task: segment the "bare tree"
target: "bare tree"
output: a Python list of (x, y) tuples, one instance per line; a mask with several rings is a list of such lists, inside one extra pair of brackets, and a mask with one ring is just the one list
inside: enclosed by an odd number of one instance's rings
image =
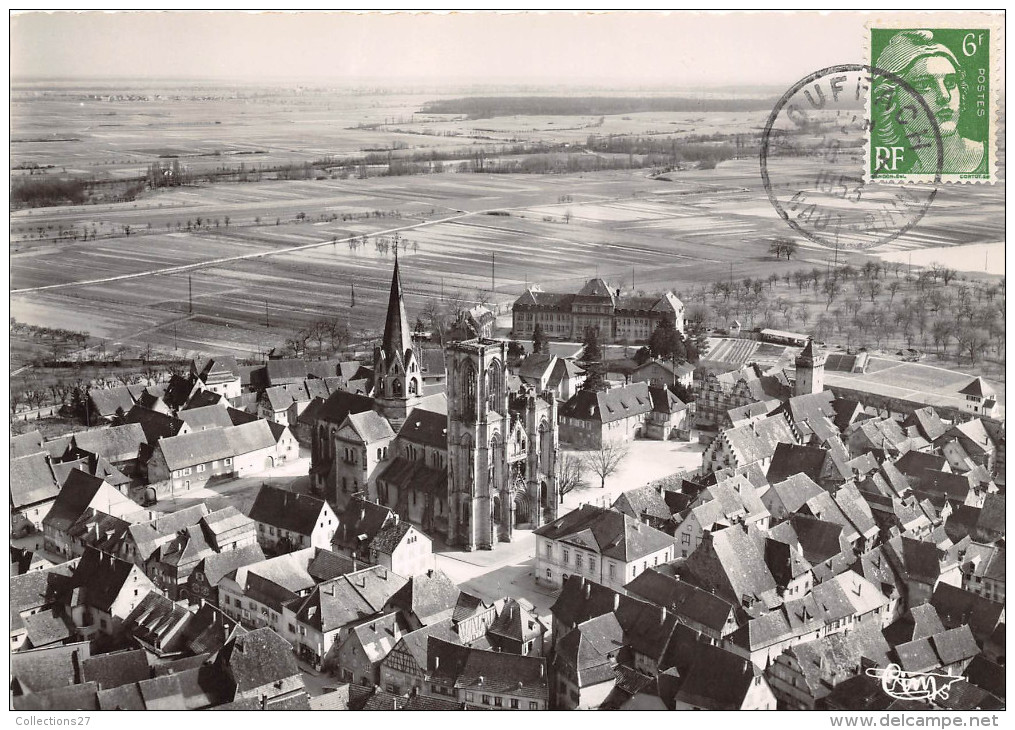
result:
[(558, 499), (562, 503), (565, 495), (573, 491), (585, 489), (588, 485), (584, 478), (585, 465), (580, 457), (565, 452), (561, 453), (558, 463), (557, 483)]
[(607, 441), (602, 443), (599, 448), (583, 454), (582, 459), (587, 469), (600, 478), (601, 482), (601, 488), (605, 488), (605, 480), (619, 469), (620, 465), (630, 452), (629, 444), (619, 441)]
[(827, 312), (832, 302), (838, 297), (842, 290), (842, 288), (838, 281), (833, 278), (826, 278), (822, 286), (823, 293), (825, 294), (826, 300), (826, 310)]
[(305, 329), (301, 329), (292, 333), (285, 341), (286, 346), (293, 352), (294, 356), (298, 358), (306, 352), (308, 340), (310, 339), (310, 333)]

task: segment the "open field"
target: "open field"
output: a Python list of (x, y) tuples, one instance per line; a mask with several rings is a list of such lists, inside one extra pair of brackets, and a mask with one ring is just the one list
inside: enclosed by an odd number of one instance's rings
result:
[[(30, 243), (12, 254), (12, 314), (25, 322), (88, 330), (95, 336), (197, 351), (227, 350), (244, 356), (278, 345), (295, 324), (326, 315), (344, 317), (355, 331), (376, 331), (389, 280), (392, 253), (378, 253), (372, 245), (350, 249), (346, 239), (400, 230), (409, 311), (412, 319), (432, 296), (458, 288), (468, 299), (491, 286), (491, 256), (496, 255), (496, 301), (510, 301), (531, 282), (549, 289), (574, 290), (596, 273), (630, 290), (652, 291), (670, 288), (681, 292), (701, 282), (784, 273), (808, 266), (826, 267), (834, 252), (806, 241), (792, 261), (775, 261), (768, 253), (768, 243), (785, 230), (759, 194), (753, 160), (724, 163), (717, 170), (682, 173), (672, 182), (649, 179), (641, 170), (566, 176), (437, 175), (346, 181), (315, 181), (217, 185), (157, 193), (133, 203), (105, 207), (72, 206), (15, 213), (14, 219), (78, 221), (100, 217), (143, 233), (87, 242)], [(179, 268), (195, 269), (85, 285), (77, 283)], [(176, 222), (200, 218), (205, 222), (201, 230), (176, 230)], [(297, 223), (300, 212), (312, 221), (324, 214), (346, 214), (348, 219)], [(188, 310), (188, 275), (193, 281), (193, 313)], [(66, 286), (33, 293), (16, 291), (56, 284)], [(351, 307), (351, 285), (356, 284), (356, 307)], [(928, 223), (936, 222), (937, 208), (927, 213)], [(854, 253), (848, 258), (859, 264), (867, 257)], [(218, 265), (206, 262), (250, 256)], [(950, 190), (939, 196), (947, 204)], [(948, 219), (948, 204), (939, 215)]]
[[(862, 375), (826, 370), (825, 381), (827, 385), (861, 389), (876, 394), (919, 401), (927, 404), (949, 406), (961, 409), (965, 401), (964, 396), (958, 395), (958, 391), (969, 383), (968, 375), (924, 364), (899, 362), (880, 358), (872, 358), (868, 372)], [(992, 381), (1000, 403), (1005, 404), (1005, 383)]]

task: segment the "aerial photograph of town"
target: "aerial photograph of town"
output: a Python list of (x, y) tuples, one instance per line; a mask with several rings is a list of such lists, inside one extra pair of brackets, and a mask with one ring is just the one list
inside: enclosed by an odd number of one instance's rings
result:
[(10, 711), (23, 724), (85, 724), (103, 711), (771, 710), (798, 724), (998, 727), (1005, 708), (1005, 12), (456, 12), (11, 12), (9, 126)]

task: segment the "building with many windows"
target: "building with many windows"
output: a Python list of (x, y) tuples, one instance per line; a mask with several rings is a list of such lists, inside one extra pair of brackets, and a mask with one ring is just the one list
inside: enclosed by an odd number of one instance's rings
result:
[(531, 337), (537, 323), (550, 338), (580, 340), (587, 326), (598, 327), (602, 342), (646, 342), (661, 321), (666, 320), (672, 322), (678, 331), (683, 332), (685, 325), (685, 306), (672, 292), (650, 297), (621, 295), (621, 289), (613, 289), (601, 278), (590, 279), (577, 294), (547, 293), (534, 286), (530, 287), (514, 302), (512, 334), (516, 337)]
[(602, 585), (619, 589), (649, 568), (672, 560), (675, 556), (674, 538), (618, 511), (583, 505), (582, 507), (535, 531), (537, 537), (536, 574), (537, 583), (557, 589), (571, 575), (583, 576)]

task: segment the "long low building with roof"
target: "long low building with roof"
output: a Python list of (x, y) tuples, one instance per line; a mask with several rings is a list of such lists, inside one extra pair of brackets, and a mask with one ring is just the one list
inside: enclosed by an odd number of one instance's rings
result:
[(238, 477), (252, 472), (271, 468), (284, 461), (295, 450), (295, 439), (285, 426), (273, 425), (261, 419), (238, 425), (193, 432), (161, 439), (155, 447), (147, 465), (150, 483), (168, 482), (173, 491), (195, 488), (215, 477)]

